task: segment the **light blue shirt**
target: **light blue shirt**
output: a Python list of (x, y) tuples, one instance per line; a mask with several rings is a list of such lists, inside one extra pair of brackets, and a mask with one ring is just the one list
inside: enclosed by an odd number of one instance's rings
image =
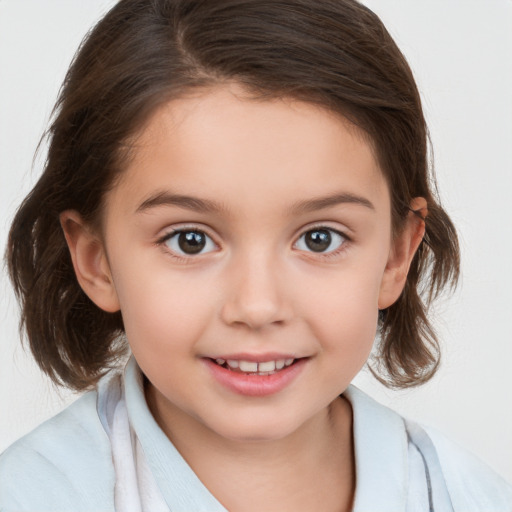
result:
[[(177, 512), (226, 511), (202, 483), (156, 423), (149, 410), (144, 397), (142, 377), (135, 360), (131, 359), (124, 373), (111, 375), (101, 381), (97, 391), (87, 393), (66, 409), (15, 443), (0, 456), (0, 512), (7, 512), (95, 512), (121, 510), (148, 510), (148, 503), (159, 503), (153, 509)], [(421, 427), (379, 404), (352, 385), (344, 394), (353, 408), (357, 490), (352, 512), (512, 512), (512, 487), (481, 462), (436, 432)], [(133, 473), (124, 471), (123, 458), (133, 462)], [(129, 491), (129, 503), (120, 503), (119, 492)]]

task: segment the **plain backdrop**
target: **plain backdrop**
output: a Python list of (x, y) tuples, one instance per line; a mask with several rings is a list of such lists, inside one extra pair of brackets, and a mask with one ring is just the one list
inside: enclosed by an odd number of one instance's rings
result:
[[(412, 65), (421, 92), (434, 146), (436, 170), (443, 203), (459, 229), (463, 258), (461, 286), (454, 295), (440, 301), (433, 312), (444, 353), (442, 368), (432, 382), (418, 389), (397, 392), (384, 389), (364, 370), (356, 379), (356, 384), (384, 403), (406, 416), (434, 426), (479, 456), (512, 482), (512, 337), (509, 324), (512, 311), (512, 231), (511, 227), (512, 153), (512, 0), (366, 0), (366, 4), (379, 14)], [(3, 252), (7, 233), (14, 211), (40, 173), (44, 154), (33, 161), (35, 150), (48, 119), (67, 66), (86, 31), (114, 2), (110, 0), (0, 0), (0, 245)], [(68, 392), (55, 390), (19, 344), (17, 306), (3, 267), (0, 272), (0, 451), (77, 397)]]

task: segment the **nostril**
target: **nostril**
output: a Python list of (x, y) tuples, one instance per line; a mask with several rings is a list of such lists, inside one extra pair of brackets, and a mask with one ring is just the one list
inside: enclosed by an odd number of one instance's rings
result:
[(287, 314), (286, 309), (283, 304), (277, 301), (262, 301), (258, 302), (240, 298), (225, 304), (221, 313), (223, 321), (229, 325), (245, 325), (252, 329), (259, 329), (271, 325), (281, 325), (285, 323), (289, 315)]

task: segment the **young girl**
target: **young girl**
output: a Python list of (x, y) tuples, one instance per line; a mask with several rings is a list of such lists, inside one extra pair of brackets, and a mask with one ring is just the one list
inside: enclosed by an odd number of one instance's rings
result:
[(512, 510), (512, 488), (478, 461), (440, 437), (380, 405), (349, 384), (368, 359), (377, 332), (378, 358), (372, 365), (377, 378), (396, 388), (418, 385), (433, 377), (439, 362), (438, 344), (427, 317), (429, 302), (458, 277), (458, 249), (454, 226), (437, 201), (427, 159), (427, 132), (417, 89), (407, 63), (376, 15), (353, 0), (121, 0), (89, 34), (70, 69), (57, 104), (45, 172), (19, 209), (10, 231), (7, 259), (31, 348), (40, 367), (56, 382), (77, 390), (91, 390), (67, 409), (9, 448), (0, 458), (0, 510), (237, 511), (310, 510), (358, 512)]

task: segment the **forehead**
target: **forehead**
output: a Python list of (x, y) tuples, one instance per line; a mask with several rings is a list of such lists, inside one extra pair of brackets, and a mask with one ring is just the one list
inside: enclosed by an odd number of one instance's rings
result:
[(158, 191), (213, 198), (227, 208), (253, 205), (261, 208), (261, 198), (266, 197), (275, 207), (289, 205), (297, 200), (329, 195), (337, 191), (366, 196), (379, 207), (390, 208), (387, 186), (375, 158), (371, 145), (361, 131), (343, 117), (312, 104), (287, 98), (260, 100), (252, 98), (239, 86), (231, 84), (206, 90), (162, 105), (150, 118), (131, 143), (131, 156), (118, 185), (138, 203)]

